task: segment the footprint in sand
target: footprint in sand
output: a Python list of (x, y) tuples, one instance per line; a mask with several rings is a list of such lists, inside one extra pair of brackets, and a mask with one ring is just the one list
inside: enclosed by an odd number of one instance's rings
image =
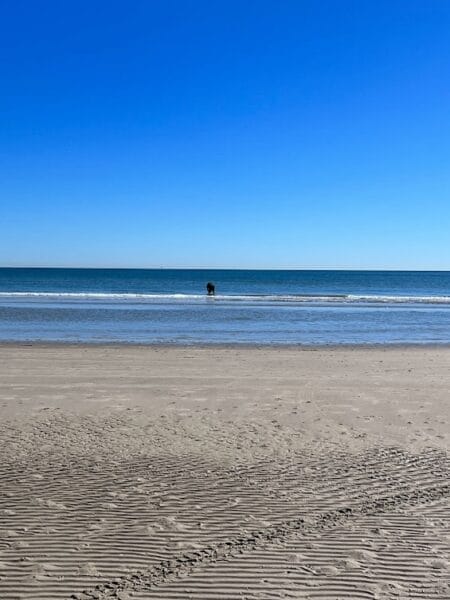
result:
[(357, 550), (351, 553), (351, 558), (358, 560), (371, 562), (375, 560), (376, 558), (376, 554), (377, 553), (366, 550)]
[(187, 530), (189, 528), (184, 525), (178, 522), (175, 517), (163, 517), (160, 522), (162, 527), (168, 529), (168, 530), (183, 531)]
[(152, 526), (148, 525), (142, 526), (138, 528), (138, 533), (139, 535), (148, 536), (154, 536), (159, 530), (159, 532), (163, 530), (162, 526), (158, 524)]
[(105, 508), (103, 509), (113, 510), (119, 507), (115, 504), (110, 502), (103, 502), (105, 503), (100, 503), (100, 507)]
[(449, 570), (450, 568), (450, 561), (444, 559), (438, 558), (433, 559), (424, 561), (434, 569), (443, 570)]
[(361, 566), (361, 562), (351, 558), (347, 558), (342, 560), (337, 563), (340, 568), (344, 570), (349, 570), (360, 569), (362, 565)]
[(235, 499), (230, 499), (228, 502), (228, 506), (230, 507), (234, 507), (240, 504), (241, 501), (240, 498), (233, 498)]
[(100, 573), (94, 564), (90, 562), (87, 562), (79, 568), (79, 574), (91, 576), (98, 576), (101, 574)]
[(36, 503), (42, 506), (45, 506), (52, 509), (61, 510), (66, 510), (67, 508), (63, 503), (51, 500), (52, 499), (45, 499), (38, 497), (37, 497), (33, 499)]
[(326, 566), (321, 566), (316, 568), (316, 573), (319, 575), (330, 576), (334, 576), (340, 573), (340, 571), (336, 566), (330, 565), (324, 565)]
[(292, 563), (299, 563), (304, 562), (308, 560), (308, 558), (306, 555), (299, 553), (292, 553), (287, 556), (287, 560)]
[(11, 538), (18, 537), (19, 535), (19, 533), (17, 531), (13, 530), (4, 530), (0, 531), (0, 539), (3, 538)]

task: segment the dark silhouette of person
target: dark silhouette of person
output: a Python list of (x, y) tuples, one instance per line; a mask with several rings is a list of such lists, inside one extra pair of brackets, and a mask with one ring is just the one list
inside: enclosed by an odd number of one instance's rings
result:
[(209, 282), (208, 282), (206, 286), (208, 296), (209, 295), (215, 295), (215, 286), (213, 283)]

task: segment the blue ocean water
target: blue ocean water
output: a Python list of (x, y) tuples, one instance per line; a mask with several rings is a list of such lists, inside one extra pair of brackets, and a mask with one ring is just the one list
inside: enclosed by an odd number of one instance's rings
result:
[[(102, 342), (195, 344), (200, 343), (303, 344), (450, 343), (450, 272), (268, 270), (84, 269), (54, 269), (2, 268), (0, 272), (0, 341), (60, 341), (98, 343)], [(209, 280), (216, 284), (216, 296), (207, 298), (205, 286)]]

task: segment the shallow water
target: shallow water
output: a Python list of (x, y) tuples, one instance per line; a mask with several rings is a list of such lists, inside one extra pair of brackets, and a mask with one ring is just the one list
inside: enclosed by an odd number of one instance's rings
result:
[[(450, 272), (312, 271), (162, 270), (98, 269), (0, 269), (0, 341), (40, 341), (161, 343), (336, 344), (415, 343), (450, 343)], [(216, 283), (216, 297), (207, 297), (205, 290), (207, 280)]]

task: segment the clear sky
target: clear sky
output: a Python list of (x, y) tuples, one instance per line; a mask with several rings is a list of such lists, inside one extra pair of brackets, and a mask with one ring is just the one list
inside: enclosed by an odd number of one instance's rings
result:
[(131, 266), (426, 268), (450, 269), (450, 4), (444, 0), (179, 0), (53, 0), (0, 0), (0, 264), (4, 266)]

